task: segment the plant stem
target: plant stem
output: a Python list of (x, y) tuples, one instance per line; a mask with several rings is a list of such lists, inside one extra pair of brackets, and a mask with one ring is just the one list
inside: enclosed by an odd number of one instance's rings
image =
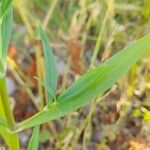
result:
[(2, 19), (0, 19), (0, 58), (2, 61)]
[(6, 82), (6, 78), (4, 77), (2, 78), (0, 78), (0, 94), (2, 101), (2, 103), (4, 111), (8, 126), (11, 130), (14, 130), (15, 128), (15, 123), (13, 115), (11, 109), (9, 101), (9, 99), (7, 91)]
[(110, 17), (112, 16), (114, 7), (114, 0), (110, 0), (108, 4), (107, 3), (108, 6), (106, 7), (108, 7), (105, 14), (101, 27), (100, 32), (99, 30), (99, 35), (98, 35), (95, 47), (92, 55), (91, 62), (91, 66), (94, 66), (95, 61), (99, 52), (101, 45), (103, 34), (107, 26), (107, 24), (109, 20)]
[(23, 21), (26, 26), (28, 32), (31, 38), (33, 38), (34, 32), (31, 24), (30, 23), (26, 14), (26, 10), (24, 6), (23, 1), (19, 0), (14, 0), (14, 5), (18, 11), (20, 16), (21, 17)]
[(43, 25), (44, 29), (46, 29), (50, 20), (52, 16), (52, 14), (57, 4), (58, 0), (53, 0), (51, 4), (50, 8), (49, 8), (45, 18), (44, 17)]

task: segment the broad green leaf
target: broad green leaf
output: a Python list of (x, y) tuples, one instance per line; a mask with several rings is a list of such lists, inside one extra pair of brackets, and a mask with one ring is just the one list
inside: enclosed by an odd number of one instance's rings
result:
[[(55, 93), (56, 91), (58, 79), (57, 68), (56, 70), (56, 65), (52, 50), (49, 44), (48, 38), (47, 37), (41, 26), (40, 25), (38, 29), (39, 31), (40, 37), (41, 37), (44, 48), (44, 62), (46, 79), (45, 80), (46, 82), (51, 88), (54, 92)], [(47, 99), (49, 100), (53, 99), (53, 97), (49, 95), (47, 90), (46, 89), (47, 93)]]
[(39, 113), (17, 125), (19, 131), (28, 128), (41, 124), (45, 123), (52, 120), (59, 118), (73, 111), (74, 111), (90, 102), (93, 99), (104, 92), (108, 89), (120, 78), (140, 59), (148, 52), (150, 52), (150, 35), (146, 35), (146, 36), (137, 41), (121, 51), (109, 59), (101, 65), (98, 67), (89, 71), (82, 76), (79, 80), (72, 84), (72, 86), (67, 89), (59, 98), (58, 101), (53, 103), (54, 104), (49, 104), (45, 107)]
[(29, 143), (27, 150), (38, 150), (39, 140), (39, 131), (40, 127), (39, 126), (35, 126), (37, 127), (34, 127), (32, 135), (30, 140)]

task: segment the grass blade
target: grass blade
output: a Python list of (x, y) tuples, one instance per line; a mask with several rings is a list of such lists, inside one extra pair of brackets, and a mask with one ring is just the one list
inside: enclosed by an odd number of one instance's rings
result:
[[(52, 50), (49, 44), (48, 38), (47, 37), (44, 31), (40, 25), (38, 29), (39, 31), (40, 37), (41, 37), (44, 48), (44, 63), (46, 74), (45, 73), (46, 77), (45, 82), (46, 80), (46, 82), (51, 88), (54, 92), (55, 93), (56, 91), (58, 79), (57, 68), (56, 70), (56, 65)], [(50, 96), (50, 93), (49, 95), (47, 90), (46, 89), (47, 93), (47, 98), (48, 100), (52, 100), (53, 98), (54, 97)]]
[(5, 115), (2, 104), (1, 95), (0, 97), (0, 117), (1, 115), (0, 122), (0, 134), (4, 139), (10, 150), (15, 150), (13, 149), (18, 150), (19, 150), (18, 136), (14, 133), (10, 133), (8, 130), (8, 126), (5, 118)]
[(147, 53), (150, 52), (150, 35), (146, 35), (146, 36), (137, 41), (121, 51), (120, 52), (109, 59), (97, 68), (93, 69), (86, 73), (76, 82), (70, 87), (59, 97), (59, 101), (56, 102), (52, 104), (48, 104), (45, 108), (38, 113), (32, 117), (28, 119), (17, 125), (19, 129), (20, 130), (21, 130), (32, 127), (36, 125), (42, 124), (49, 121), (59, 118), (71, 112), (76, 110), (81, 107), (85, 105), (100, 94), (101, 94), (111, 87), (114, 83), (128, 71), (132, 66), (134, 64), (140, 59)]
[(3, 45), (3, 49), (2, 47), (3, 51), (3, 57), (5, 60), (7, 56), (7, 52), (11, 36), (13, 24), (13, 13), (12, 6), (9, 6), (9, 8), (3, 19), (2, 28), (2, 33)]
[[(3, 76), (4, 76), (6, 71), (7, 57), (7, 50), (8, 48), (11, 35), (13, 23), (13, 13), (12, 6), (11, 4), (12, 0), (1, 0), (0, 3), (0, 81)], [(10, 133), (8, 130), (8, 124), (1, 124), (0, 127), (0, 133), (1, 135), (4, 139), (10, 150), (18, 150), (19, 148), (18, 135), (14, 133)], [(5, 119), (6, 121), (6, 114), (4, 113), (2, 101), (4, 101), (7, 99), (2, 99), (1, 96), (2, 96), (0, 93), (0, 115), (4, 121)], [(3, 86), (2, 88), (4, 88)]]
[(51, 101), (52, 100), (55, 100), (56, 102), (56, 97), (54, 92), (49, 85), (45, 82), (41, 80), (36, 77), (34, 77), (37, 81), (38, 79), (38, 83), (39, 81), (45, 89), (46, 89), (48, 94), (50, 98), (52, 97)]
[(0, 17), (1, 15), (0, 20), (0, 60), (3, 62), (5, 70), (6, 72), (6, 67), (7, 55), (7, 51), (9, 44), (11, 36), (13, 24), (13, 11), (11, 3), (11, 0), (6, 0), (8, 1), (1, 1), (1, 6)]
[(3, 17), (9, 8), (10, 4), (11, 6), (12, 0), (2, 0), (0, 4), (1, 4), (0, 7), (1, 5), (0, 9), (1, 7), (0, 16), (2, 19)]
[(38, 150), (39, 140), (39, 132), (40, 128), (41, 127), (37, 126), (35, 127), (34, 127), (32, 135), (30, 140), (29, 143), (27, 150)]
[(0, 78), (4, 77), (5, 73), (5, 69), (3, 64), (1, 60), (0, 61)]

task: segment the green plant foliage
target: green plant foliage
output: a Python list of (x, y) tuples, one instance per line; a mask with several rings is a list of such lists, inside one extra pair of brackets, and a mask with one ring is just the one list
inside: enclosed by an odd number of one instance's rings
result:
[(147, 112), (143, 114), (143, 117), (145, 121), (150, 121), (150, 111), (147, 111)]
[(1, 116), (0, 118), (0, 125), (5, 125), (6, 127), (6, 122)]
[(14, 150), (19, 150), (18, 139), (19, 141), (18, 137), (15, 137), (17, 136), (13, 133), (10, 133), (8, 130), (7, 126), (1, 126), (0, 124), (0, 134), (4, 139), (5, 140), (7, 145), (8, 145), (9, 149), (11, 150), (16, 149)]
[(35, 77), (33, 77), (37, 80), (39, 80), (37, 81), (41, 83), (41, 84), (47, 91), (48, 96), (55, 100), (56, 102), (56, 97), (54, 92), (51, 88), (46, 82), (39, 79)]
[(90, 102), (91, 100), (104, 92), (108, 89), (121, 77), (140, 59), (144, 56), (145, 53), (150, 52), (150, 35), (146, 35), (146, 36), (137, 41), (121, 51), (117, 54), (112, 57), (98, 67), (94, 69), (92, 69), (86, 73), (77, 81), (63, 93), (58, 97), (57, 102), (52, 103), (49, 104), (45, 107), (39, 113), (17, 125), (19, 131), (28, 128), (42, 124), (52, 120), (57, 119), (73, 111), (74, 111)]
[[(48, 84), (50, 86), (53, 91), (54, 94), (56, 91), (58, 79), (57, 68), (56, 70), (56, 65), (52, 50), (49, 44), (48, 38), (47, 37), (41, 26), (40, 25), (38, 29), (39, 31), (40, 37), (41, 37), (44, 49), (44, 58), (45, 74), (46, 78), (45, 80), (46, 84)], [(51, 97), (51, 93), (50, 95), (48, 90), (46, 90), (47, 92), (47, 98), (49, 101), (54, 99), (52, 95)]]
[(2, 78), (4, 76), (5, 72), (4, 66), (1, 60), (0, 61), (0, 78)]
[(143, 10), (142, 9), (143, 13), (143, 16), (147, 19), (149, 19), (150, 11), (150, 1), (149, 0), (145, 0)]
[[(33, 131), (27, 150), (39, 150), (39, 142), (43, 143), (52, 138), (56, 140), (56, 145), (66, 141), (66, 137), (71, 135), (75, 141), (77, 141), (71, 131), (75, 128), (68, 128), (68, 119), (67, 122), (67, 128), (57, 135), (54, 129), (54, 133), (50, 134), (49, 130), (46, 128), (40, 132), (40, 125), (62, 117), (84, 106), (89, 103), (97, 97), (103, 94), (107, 90), (119, 79), (139, 60), (150, 51), (150, 34), (138, 40), (107, 60), (101, 65), (96, 68), (88, 70), (81, 78), (72, 84), (69, 88), (64, 91), (57, 97), (56, 93), (58, 81), (58, 76), (55, 59), (47, 36), (41, 26), (38, 27), (38, 31), (43, 45), (45, 78), (43, 79), (36, 78), (44, 88), (46, 92), (47, 105), (41, 110), (30, 118), (20, 123), (16, 124), (12, 113), (6, 86), (6, 77), (5, 77), (7, 62), (7, 50), (9, 46), (13, 24), (13, 15), (12, 0), (0, 0), (0, 134), (7, 144), (8, 149), (13, 150), (19, 150), (19, 145), (18, 132), (19, 132), (25, 129), (33, 127)], [(99, 9), (104, 14), (103, 10), (107, 5), (102, 1), (102, 7), (95, 8), (95, 4), (92, 0), (83, 2), (70, 1), (66, 2), (58, 1), (56, 6), (53, 10), (57, 10), (53, 12), (51, 7), (46, 4), (52, 4), (54, 1), (47, 0), (44, 4), (42, 0), (27, 1), (26, 4), (31, 3), (29, 6), (36, 10), (40, 8), (45, 12), (49, 8), (47, 15), (54, 14), (51, 17), (52, 25), (54, 25), (55, 30), (59, 28), (64, 29), (61, 31), (68, 31), (69, 27), (69, 38), (77, 24), (80, 26), (77, 29), (75, 39), (81, 39), (85, 45), (87, 41), (95, 41), (96, 36), (95, 32), (99, 30), (99, 25), (107, 24), (109, 20), (111, 22), (110, 29), (105, 31), (104, 35), (108, 35), (112, 32), (111, 38), (108, 38), (108, 44), (103, 42), (105, 48), (109, 48), (109, 47), (122, 30), (121, 20), (128, 19), (134, 23), (134, 16), (140, 11), (142, 14), (143, 20), (146, 21), (149, 19), (150, 11), (150, 0), (143, 1), (144, 8), (139, 6), (135, 7), (127, 3), (121, 4), (114, 3), (111, 7), (112, 18), (111, 16), (106, 22), (104, 17), (99, 13)], [(27, 31), (34, 34), (34, 28), (36, 23), (35, 14), (30, 16), (30, 14), (27, 9), (22, 10), (16, 1), (15, 5), (18, 10), (20, 17), (27, 27)], [(150, 121), (150, 111), (143, 107), (141, 108), (135, 109), (133, 113), (134, 117), (142, 117), (146, 121)], [(126, 8), (126, 6), (131, 6), (126, 10), (133, 9), (139, 10), (135, 14), (129, 15), (122, 15), (118, 13), (122, 8)], [(128, 81), (130, 87), (128, 91), (132, 95), (135, 85), (134, 78), (134, 67), (131, 73), (131, 81)], [(120, 114), (120, 117), (117, 121), (115, 126), (119, 124), (120, 118), (129, 111), (130, 102)], [(133, 25), (124, 24), (123, 27), (128, 33), (133, 33)], [(43, 95), (41, 85), (38, 92), (41, 93), (41, 103), (43, 107), (45, 95)], [(88, 124), (88, 128), (81, 127), (81, 132), (85, 129), (84, 131), (91, 131), (86, 117), (84, 125)], [(83, 134), (83, 148), (88, 139), (87, 135)], [(93, 16), (96, 16), (96, 15), (103, 19), (98, 23), (96, 17), (93, 21)], [(92, 106), (90, 112), (89, 122), (91, 121), (92, 111)], [(115, 29), (112, 33), (113, 27), (120, 28), (119, 30)], [(143, 106), (149, 106), (149, 103), (144, 103)], [(64, 20), (64, 18), (69, 18), (64, 21), (60, 23), (60, 20)], [(144, 30), (141, 28), (137, 33), (137, 34)], [(40, 56), (36, 55), (36, 62)], [(141, 23), (138, 17), (138, 26)], [(34, 7), (34, 3), (36, 3), (36, 8)], [(89, 2), (93, 5), (88, 5)], [(77, 11), (76, 7), (80, 8)], [(36, 109), (41, 109), (41, 106)], [(59, 11), (61, 7), (63, 10)], [(39, 13), (40, 15), (40, 11), (35, 11)], [(30, 18), (32, 22), (30, 25)], [(101, 29), (103, 32), (103, 25)], [(98, 47), (96, 43), (96, 48), (100, 48)], [(39, 73), (41, 75), (43, 70)], [(121, 33), (122, 37), (125, 36)], [(123, 3), (123, 0), (119, 1)], [(118, 22), (116, 21), (118, 16)], [(125, 28), (131, 26), (131, 28)], [(115, 133), (113, 132), (113, 138)]]
[(34, 127), (32, 135), (30, 140), (29, 143), (27, 150), (38, 150), (39, 140), (39, 132), (40, 128), (41, 127), (37, 126), (35, 127)]
[(1, 7), (0, 12), (0, 16), (2, 19), (5, 14), (6, 12), (7, 14), (7, 10), (8, 10), (10, 5), (11, 5), (12, 0), (1, 0), (0, 3), (0, 9)]
[(8, 145), (9, 149), (10, 149), (14, 150), (12, 149), (18, 150), (19, 147), (18, 142), (18, 136), (15, 135), (17, 134), (11, 133), (10, 133), (5, 119), (5, 115), (3, 109), (1, 98), (0, 99), (0, 134), (4, 139), (5, 140), (7, 145)]
[[(0, 3), (0, 80), (3, 80), (3, 78), (5, 75), (6, 69), (7, 55), (7, 51), (9, 44), (11, 36), (13, 19), (12, 5), (11, 4), (12, 0), (1, 0)], [(0, 118), (1, 116), (0, 123), (0, 134), (4, 139), (5, 140), (7, 145), (8, 145), (9, 149), (13, 149), (18, 150), (19, 148), (18, 138), (17, 134), (14, 133), (10, 133), (8, 128), (8, 124), (6, 122), (6, 115), (4, 112), (4, 101), (6, 101), (7, 100), (2, 97), (2, 93), (0, 93)], [(3, 84), (0, 84), (0, 88), (4, 90), (3, 91), (5, 90)], [(2, 92), (1, 90), (0, 92)]]
[[(2, 0), (0, 3), (0, 59), (3, 63), (3, 69), (4, 67), (6, 72), (6, 67), (7, 55), (7, 51), (9, 44), (9, 40), (10, 42), (11, 35), (13, 24), (13, 12), (11, 4), (11, 0)], [(0, 69), (1, 74), (3, 74), (3, 75), (5, 74), (1, 72), (1, 71)]]
[(40, 136), (39, 141), (40, 143), (44, 143), (47, 142), (51, 137), (52, 139), (52, 136), (49, 131), (48, 129), (44, 129), (40, 132)]

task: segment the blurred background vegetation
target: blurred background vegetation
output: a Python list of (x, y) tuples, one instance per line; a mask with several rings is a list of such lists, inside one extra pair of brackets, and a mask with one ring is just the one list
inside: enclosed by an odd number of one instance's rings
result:
[[(35, 76), (43, 80), (44, 73), (43, 64), (43, 53), (41, 43), (37, 31), (37, 26), (39, 22), (42, 24), (47, 34), (56, 59), (59, 76), (58, 94), (70, 85), (76, 80), (90, 67), (95, 67), (120, 50), (134, 41), (149, 33), (150, 27), (150, 0), (13, 0), (14, 10), (14, 28), (11, 43), (9, 48), (7, 81), (9, 93), (15, 118), (19, 122), (33, 115), (45, 105), (43, 87), (32, 77)], [(40, 149), (69, 149), (112, 150), (124, 150), (128, 149), (133, 150), (150, 150), (150, 89), (150, 61), (149, 56), (145, 56), (145, 58), (132, 67), (128, 74), (120, 80), (106, 93), (98, 98), (89, 105), (63, 118), (42, 126), (40, 136)], [(31, 134), (31, 130), (24, 131), (20, 135), (22, 149), (26, 149)], [(0, 144), (2, 147), (5, 143), (1, 140)]]

